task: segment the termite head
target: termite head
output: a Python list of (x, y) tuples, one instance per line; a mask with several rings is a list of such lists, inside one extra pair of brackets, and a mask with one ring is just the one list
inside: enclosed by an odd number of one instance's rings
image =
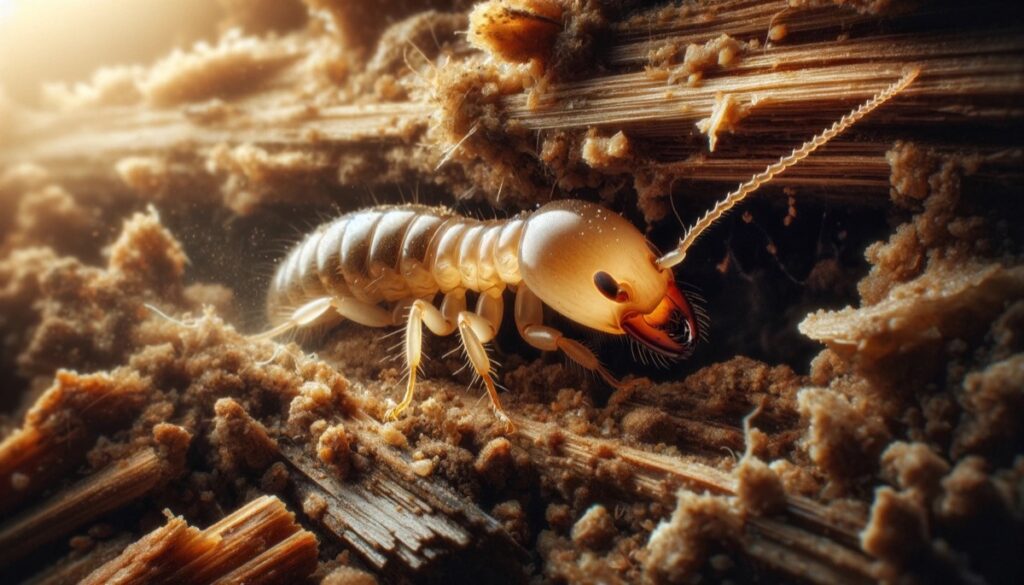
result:
[(697, 322), (692, 307), (676, 285), (671, 270), (660, 268), (651, 246), (641, 232), (624, 218), (595, 204), (574, 200), (552, 202), (535, 212), (526, 223), (519, 247), (519, 263), (524, 282), (544, 303), (575, 322), (603, 332), (629, 336), (655, 352), (671, 358), (685, 357), (691, 353), (698, 337)]

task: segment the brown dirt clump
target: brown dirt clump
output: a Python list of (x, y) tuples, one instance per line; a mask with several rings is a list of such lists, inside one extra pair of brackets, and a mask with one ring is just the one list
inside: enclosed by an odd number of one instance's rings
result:
[(707, 559), (712, 543), (723, 543), (738, 537), (742, 522), (733, 503), (726, 499), (713, 496), (700, 496), (680, 492), (677, 506), (670, 519), (659, 524), (652, 534), (648, 547), (648, 555), (644, 563), (644, 577), (654, 582), (678, 582), (696, 573)]

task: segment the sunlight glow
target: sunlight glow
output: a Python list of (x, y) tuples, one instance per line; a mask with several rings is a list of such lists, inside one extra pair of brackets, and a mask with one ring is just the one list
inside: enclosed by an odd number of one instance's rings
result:
[(14, 12), (16, 0), (0, 0), (0, 25)]

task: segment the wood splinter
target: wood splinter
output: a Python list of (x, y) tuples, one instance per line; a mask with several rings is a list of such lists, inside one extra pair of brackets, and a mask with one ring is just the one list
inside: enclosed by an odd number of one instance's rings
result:
[(188, 584), (211, 583), (293, 583), (310, 575), (317, 567), (318, 544), (315, 536), (298, 525), (293, 515), (277, 497), (262, 495), (203, 531), (191, 526), (181, 517), (170, 517), (166, 523), (127, 548), (121, 555), (99, 568), (82, 581), (82, 585), (162, 583)]

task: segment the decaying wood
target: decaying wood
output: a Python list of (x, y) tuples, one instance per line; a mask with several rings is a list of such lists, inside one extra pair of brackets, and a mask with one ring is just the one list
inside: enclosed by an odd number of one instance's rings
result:
[(374, 461), (353, 477), (340, 479), (333, 468), (325, 465), (284, 436), (270, 442), (267, 429), (242, 410), (231, 407), (227, 399), (218, 403), (218, 414), (231, 417), (233, 437), (245, 435), (259, 438), (243, 441), (248, 445), (258, 445), (259, 458), (266, 466), (275, 459), (285, 462), (297, 509), (304, 509), (308, 520), (319, 526), (323, 533), (354, 552), (370, 567), (384, 574), (407, 578), (443, 567), (457, 567), (460, 574), (514, 580), (527, 554), (509, 536), (497, 521), (482, 511), (475, 503), (456, 493), (439, 479), (416, 476), (403, 455), (383, 445), (376, 422), (361, 414), (358, 420), (345, 420), (346, 433), (374, 457)]
[(0, 527), (0, 566), (6, 565), (32, 551), (41, 545), (66, 535), (75, 529), (146, 494), (175, 474), (175, 470), (168, 468), (168, 462), (152, 449), (147, 448), (124, 460), (118, 462), (11, 519)]
[(130, 546), (119, 556), (93, 572), (81, 583), (93, 585), (116, 583), (127, 584), (164, 583), (298, 583), (315, 570), (317, 561), (317, 541), (314, 535), (302, 529), (282, 502), (274, 496), (260, 496), (205, 530), (189, 526), (181, 517), (171, 517), (165, 525), (155, 530)]
[(61, 371), (57, 375), (54, 385), (43, 395), (26, 415), (24, 425), (0, 442), (0, 511), (0, 515), (40, 496), (53, 480), (62, 476), (79, 465), (100, 434), (114, 430), (141, 407), (145, 398), (143, 386), (131, 384), (116, 385), (108, 374), (82, 375)]
[[(737, 480), (728, 473), (682, 456), (660, 455), (608, 441), (580, 435), (523, 417), (513, 417), (519, 431), (517, 443), (528, 451), (541, 473), (556, 478), (567, 472), (581, 477), (602, 476), (601, 466), (625, 465), (630, 480), (620, 483), (609, 477), (606, 482), (630, 501), (636, 498), (673, 505), (679, 489), (700, 493), (737, 495)], [(818, 583), (873, 583), (878, 577), (874, 560), (859, 550), (858, 536), (865, 519), (838, 509), (830, 508), (803, 497), (786, 495), (785, 512), (777, 516), (746, 515), (744, 533), (737, 543), (747, 555), (777, 572), (799, 580)]]
[[(608, 69), (590, 78), (549, 85), (499, 99), (498, 117), (518, 134), (534, 132), (539, 140), (554, 131), (626, 133), (631, 140), (644, 142), (632, 165), (683, 179), (729, 183), (745, 179), (899, 77), (909, 65), (921, 65), (922, 75), (907, 92), (851, 135), (841, 138), (776, 181), (780, 185), (824, 184), (833, 187), (884, 187), (889, 169), (881, 155), (892, 143), (891, 129), (997, 124), (1024, 120), (1024, 112), (1014, 100), (1024, 87), (1024, 38), (1008, 19), (1007, 28), (953, 35), (942, 31), (979, 7), (948, 4), (888, 18), (892, 33), (865, 34), (858, 28), (879, 18), (835, 6), (796, 10), (780, 0), (766, 3), (724, 2), (702, 18), (634, 19), (616, 25), (606, 54)], [(384, 143), (405, 152), (411, 170), (427, 179), (470, 130), (473, 120), (452, 120), (435, 95), (442, 87), (430, 88), (403, 102), (307, 107), (295, 95), (280, 90), (296, 73), (285, 68), (274, 85), (279, 90), (240, 101), (226, 113), (186, 107), (153, 111), (142, 106), (28, 116), (7, 141), (17, 148), (0, 150), (0, 162), (32, 161), (46, 164), (54, 174), (110, 178), (108, 169), (124, 156), (173, 153), (187, 173), (204, 174), (204, 159), (213, 149), (248, 144), (276, 151), (324, 155), (320, 167), (306, 172), (328, 172), (340, 152), (373, 150)], [(785, 24), (793, 40), (742, 48), (724, 64), (698, 71), (698, 82), (670, 81), (675, 63), (650, 60), (659, 50), (675, 47), (681, 58), (688, 44), (702, 45), (725, 33), (739, 40), (759, 40), (775, 24)], [(732, 133), (712, 154), (694, 125), (711, 118), (724, 95), (735, 104), (734, 123), (708, 132)], [(452, 127), (458, 136), (428, 148), (426, 157), (413, 154), (430, 138), (428, 126)], [(1000, 144), (986, 144), (982, 136), (963, 136), (981, 151), (999, 151)], [(508, 129), (488, 127), (492, 141)], [(433, 84), (428, 66), (418, 74)], [(841, 38), (849, 29), (858, 33), (852, 39)], [(941, 148), (957, 149), (958, 144), (935, 144)]]
[(95, 544), (92, 549), (85, 553), (74, 551), (65, 558), (35, 574), (25, 582), (25, 585), (74, 585), (79, 583), (97, 569), (122, 553), (125, 549), (137, 539), (131, 534), (122, 534), (109, 540)]

